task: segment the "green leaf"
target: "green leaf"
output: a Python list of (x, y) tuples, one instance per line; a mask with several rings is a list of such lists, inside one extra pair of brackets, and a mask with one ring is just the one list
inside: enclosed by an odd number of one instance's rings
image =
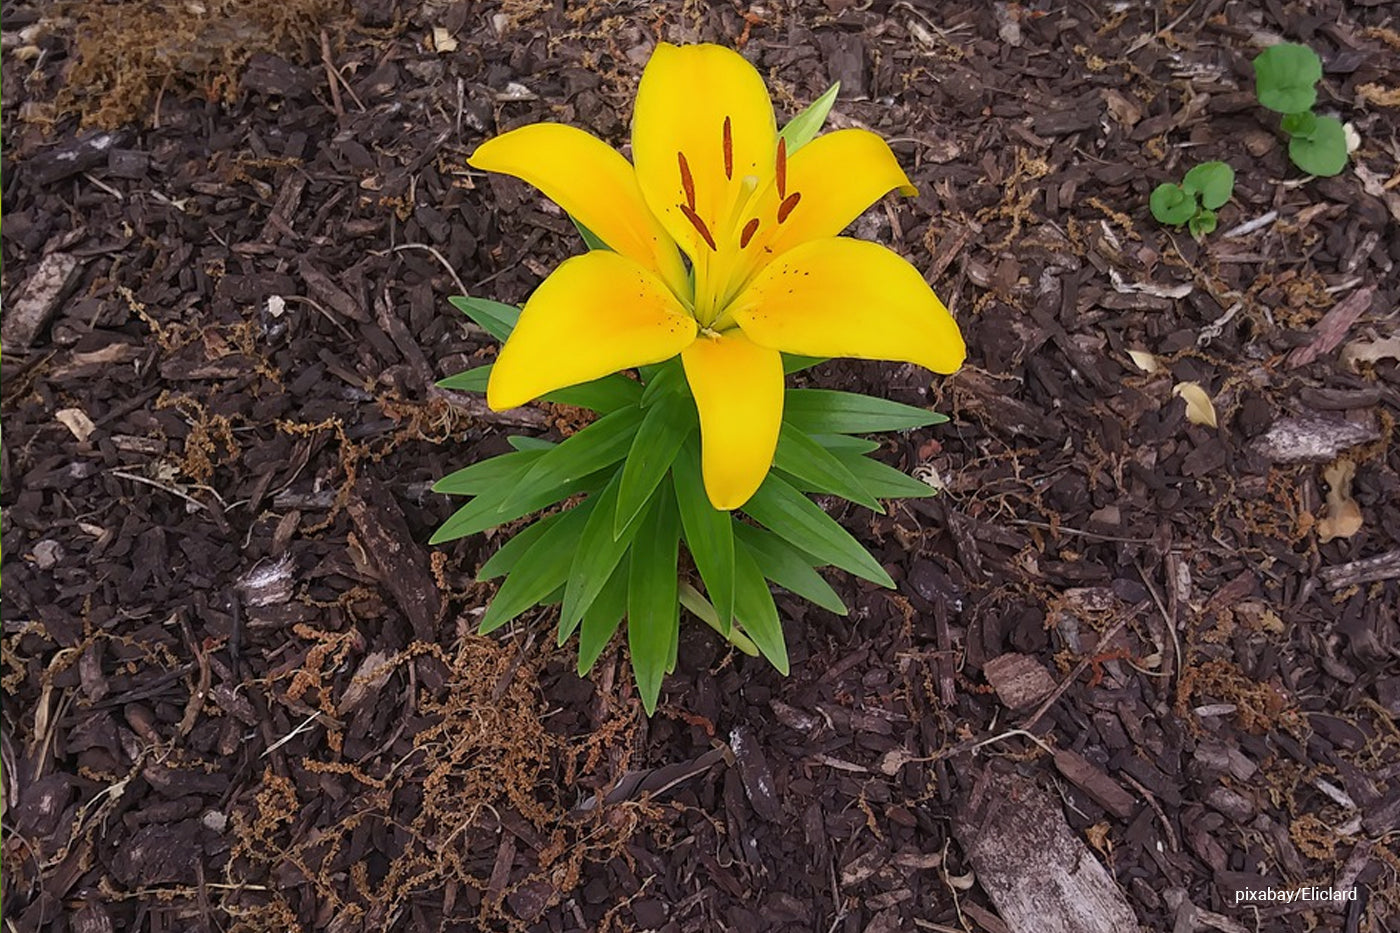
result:
[(1203, 208), (1188, 222), (1188, 229), (1193, 237), (1200, 238), (1214, 231), (1217, 225), (1217, 216), (1214, 211)]
[(634, 676), (647, 715), (655, 711), (662, 680), (669, 664), (674, 630), (679, 624), (677, 561), (678, 553), (679, 523), (674, 501), (670, 496), (657, 496), (643, 521), (632, 549), (627, 600), (628, 641)]
[(493, 364), (488, 364), (451, 375), (437, 382), (436, 386), (443, 389), (458, 391), (485, 392)]
[(766, 578), (802, 598), (838, 615), (848, 615), (848, 609), (831, 586), (813, 567), (814, 558), (768, 531), (742, 523), (735, 523), (734, 532), (737, 548), (746, 550)]
[(678, 595), (681, 605), (712, 628), (737, 649), (753, 658), (759, 655), (759, 650), (745, 634), (731, 624), (727, 630), (721, 627), (717, 612), (711, 603), (692, 586), (684, 580), (679, 583)]
[(614, 536), (620, 535), (634, 520), (672, 465), (684, 441), (696, 428), (695, 406), (690, 397), (673, 392), (664, 394), (648, 407), (635, 436), (621, 472), (621, 486), (618, 497), (614, 523), (611, 530)]
[(542, 490), (561, 486), (616, 463), (624, 457), (643, 413), (639, 407), (631, 406), (608, 414), (574, 434), (546, 452), (521, 479), (518, 485), (499, 505), (499, 512), (514, 510), (520, 502), (533, 498)]
[(507, 436), (507, 443), (517, 451), (544, 451), (557, 446), (556, 442), (543, 438), (517, 435)]
[(1165, 182), (1155, 188), (1150, 198), (1149, 205), (1154, 218), (1163, 224), (1178, 225), (1185, 223), (1193, 216), (1196, 210), (1195, 197), (1178, 185)]
[(829, 89), (786, 124), (778, 136), (786, 142), (786, 153), (789, 158), (799, 149), (817, 136), (823, 126), (839, 92), (841, 82), (836, 82)]
[(618, 471), (597, 498), (597, 506), (584, 529), (570, 570), (563, 601), (559, 629), (559, 644), (563, 644), (578, 625), (584, 613), (598, 596), (632, 542), (637, 530), (635, 523), (619, 534), (614, 535), (613, 524), (620, 486), (624, 481), (622, 471)]
[(806, 370), (827, 361), (828, 358), (803, 356), (794, 354), (782, 353), (783, 370), (785, 375)]
[(746, 550), (741, 549), (735, 553), (736, 618), (755, 645), (776, 669), (785, 676), (789, 673), (789, 663), (779, 615), (767, 582), (758, 565)]
[(566, 582), (571, 564), (588, 517), (593, 511), (595, 500), (591, 498), (580, 505), (566, 512), (543, 532), (528, 551), (528, 559), (520, 560), (502, 585), (483, 616), (479, 630), (483, 634), (493, 631), (549, 597), (552, 592)]
[(1280, 43), (1262, 51), (1253, 61), (1258, 99), (1264, 107), (1277, 112), (1288, 114), (1309, 110), (1316, 101), (1316, 85), (1323, 75), (1322, 64), (1316, 52), (1306, 46), (1294, 43)]
[(731, 513), (714, 509), (704, 489), (700, 465), (698, 444), (691, 442), (672, 463), (672, 480), (687, 547), (696, 565), (716, 614), (716, 626), (721, 633), (726, 633), (731, 629), (734, 607), (734, 522)]
[(615, 633), (626, 611), (629, 574), (629, 560), (625, 557), (617, 566), (599, 594), (585, 613), (580, 627), (578, 671), (581, 676), (587, 675)]
[(516, 452), (495, 456), (456, 471), (439, 480), (431, 487), (434, 492), (455, 495), (479, 495), (490, 492), (494, 489), (503, 495), (542, 454), (543, 450), (522, 450)]
[(518, 500), (512, 499), (513, 504), (503, 512), (499, 506), (506, 495), (513, 495), (514, 486), (502, 487), (512, 489), (509, 494), (495, 489), (488, 494), (478, 495), (448, 518), (436, 531), (428, 543), (435, 545), (465, 537), (512, 521), (555, 504), (577, 493), (597, 491), (606, 481), (609, 474), (605, 471), (598, 471), (584, 477), (564, 482), (557, 486), (538, 489), (529, 496)]
[(810, 491), (834, 494), (884, 515), (884, 509), (842, 462), (832, 453), (805, 434), (785, 423), (781, 428), (773, 466), (797, 480), (800, 488)]
[(486, 299), (463, 296), (450, 296), (448, 300), (451, 304), (502, 343), (508, 338), (518, 319), (520, 311), (518, 307)]
[(1349, 156), (1344, 126), (1337, 118), (1328, 116), (1318, 117), (1311, 135), (1305, 137), (1296, 135), (1290, 138), (1289, 155), (1294, 164), (1310, 175), (1325, 177), (1335, 176), (1343, 171), (1347, 164)]
[(947, 420), (946, 416), (920, 408), (861, 394), (823, 389), (788, 389), (785, 395), (783, 421), (808, 434), (837, 433), (867, 433), (907, 429), (940, 423)]
[(607, 414), (630, 405), (636, 405), (641, 398), (643, 389), (640, 383), (619, 373), (614, 373), (592, 381), (556, 390), (542, 397), (552, 403), (581, 407), (603, 414)]
[(1187, 172), (1183, 180), (1182, 186), (1185, 191), (1199, 193), (1203, 207), (1213, 211), (1224, 205), (1232, 195), (1235, 179), (1234, 170), (1226, 163), (1219, 161), (1209, 161), (1196, 166)]
[(566, 513), (560, 512), (542, 518), (516, 533), (482, 565), (477, 574), (477, 581), (486, 581), (507, 575), (529, 551), (544, 533)]
[(866, 456), (853, 455), (844, 451), (837, 451), (836, 456), (872, 495), (880, 499), (913, 498), (925, 498), (937, 496), (937, 490), (895, 468)]
[(650, 370), (644, 376), (645, 387), (641, 397), (641, 406), (648, 406), (664, 394), (680, 392), (688, 388), (679, 355), (644, 369)]
[(1316, 128), (1317, 116), (1309, 110), (1301, 112), (1284, 115), (1281, 121), (1281, 129), (1290, 136), (1310, 136)]
[(843, 528), (814, 503), (776, 475), (770, 473), (758, 490), (743, 507), (743, 511), (762, 525), (822, 561), (888, 588), (894, 588), (894, 583), (882, 566)]
[(864, 454), (880, 449), (880, 443), (866, 438), (839, 434), (808, 434), (809, 437), (827, 449), (837, 453), (845, 453)]
[(585, 244), (590, 251), (594, 250), (611, 251), (609, 247), (595, 234), (576, 219), (570, 216), (570, 219), (582, 238)]

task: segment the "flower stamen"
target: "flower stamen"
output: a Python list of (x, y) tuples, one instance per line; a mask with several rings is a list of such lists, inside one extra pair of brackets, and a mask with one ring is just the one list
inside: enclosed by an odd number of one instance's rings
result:
[(716, 242), (704, 221), (691, 206), (684, 205), (678, 205), (683, 214), (704, 240), (712, 252), (717, 250)]
[(741, 232), (740, 243), (740, 248), (745, 249), (757, 231), (759, 226), (759, 222), (758, 218), (752, 218), (747, 223)]
[(780, 200), (786, 198), (786, 172), (787, 164), (785, 139), (780, 138), (777, 146), (776, 169), (776, 181), (777, 189)]
[(733, 145), (731, 123), (730, 117), (726, 116), (723, 123), (722, 138), (723, 152), (726, 180), (733, 180)]
[(696, 207), (696, 197), (694, 181), (684, 153), (678, 151), (677, 155), (682, 185), (691, 212), (693, 213)]
[(795, 192), (784, 198), (779, 206), (777, 213), (777, 220), (779, 224), (783, 223), (788, 217), (799, 202), (801, 197), (801, 193)]

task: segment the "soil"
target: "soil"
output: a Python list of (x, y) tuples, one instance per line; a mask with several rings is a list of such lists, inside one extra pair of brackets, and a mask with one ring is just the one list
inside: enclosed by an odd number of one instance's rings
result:
[[(547, 930), (999, 931), (1015, 927), (1016, 850), (1034, 856), (1022, 808), (1107, 869), (1082, 875), (1150, 930), (1373, 931), (1400, 929), (1400, 473), (1396, 306), (1400, 298), (1400, 17), (1378, 0), (1087, 4), (782, 0), (759, 5), (533, 2), (88, 3), (4, 3), (3, 900), (8, 931)], [(618, 644), (581, 680), (546, 611), (487, 638), (472, 633), (491, 588), (472, 579), (502, 535), (430, 550), (424, 542), (457, 504), (428, 490), (437, 476), (505, 449), (509, 433), (556, 436), (577, 426), (578, 413), (540, 405), (501, 415), (432, 383), (495, 352), (445, 301), (460, 292), (517, 302), (580, 243), (566, 216), (522, 184), (469, 171), (464, 158), (487, 136), (542, 118), (576, 124), (623, 145), (638, 74), (658, 38), (738, 46), (766, 76), (786, 116), (841, 80), (833, 126), (867, 126), (887, 137), (922, 194), (885, 200), (853, 226), (921, 267), (964, 327), (970, 361), (951, 379), (891, 364), (828, 362), (803, 379), (945, 410), (950, 424), (881, 438), (880, 458), (945, 489), (882, 515), (825, 502), (899, 582), (893, 593), (828, 574), (853, 610), (845, 619), (782, 596), (792, 675), (725, 651), (704, 626), (688, 625), (656, 716), (642, 715)], [(1314, 46), (1327, 66), (1318, 107), (1353, 123), (1361, 145), (1340, 177), (1307, 181), (1288, 163), (1275, 118), (1255, 102), (1249, 59), (1278, 36)], [(1203, 243), (1150, 218), (1149, 191), (1209, 158), (1237, 169), (1235, 196)], [(1235, 890), (1355, 887), (1354, 901), (1235, 906)], [(1178, 384), (1196, 382), (1213, 402), (1215, 427), (1189, 420)]]

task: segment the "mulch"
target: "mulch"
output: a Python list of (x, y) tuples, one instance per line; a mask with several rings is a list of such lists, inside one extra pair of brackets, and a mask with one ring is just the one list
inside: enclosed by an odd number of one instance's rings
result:
[[(1144, 930), (1386, 931), (1400, 927), (1400, 452), (1400, 363), (1366, 349), (1396, 336), (1400, 288), (1400, 22), (1388, 3), (1003, 4), (809, 0), (749, 5), (288, 1), (272, 20), (211, 1), (200, 55), (157, 19), (104, 19), (107, 4), (4, 3), (3, 917), (11, 930), (549, 930), (1000, 931), (1015, 927), (1016, 871), (1038, 833), (1099, 862)], [(559, 119), (623, 144), (635, 80), (657, 38), (738, 45), (766, 76), (787, 115), (840, 79), (834, 126), (870, 126), (888, 139), (922, 194), (883, 202), (853, 225), (923, 268), (968, 335), (969, 365), (951, 379), (896, 365), (831, 361), (800, 378), (947, 411), (949, 424), (881, 438), (880, 458), (944, 489), (882, 515), (824, 501), (898, 581), (894, 592), (828, 574), (852, 610), (847, 618), (780, 596), (793, 671), (786, 679), (689, 625), (655, 717), (643, 717), (618, 643), (583, 680), (543, 612), (487, 638), (472, 632), (492, 589), (473, 578), (503, 535), (429, 549), (425, 540), (457, 504), (428, 490), (437, 476), (505, 449), (508, 434), (556, 437), (579, 426), (579, 412), (542, 405), (500, 415), (433, 382), (491, 357), (492, 341), (446, 305), (459, 292), (518, 302), (579, 242), (566, 216), (521, 183), (468, 171), (464, 159), (483, 138), (523, 123)], [(1361, 146), (1342, 176), (1303, 182), (1251, 90), (1250, 57), (1278, 36), (1311, 44), (1327, 63), (1320, 106), (1354, 124)], [(1236, 167), (1237, 193), (1204, 243), (1154, 223), (1146, 208), (1151, 187), (1215, 157)], [(1238, 888), (1357, 887), (1341, 904), (1234, 906)], [(1351, 463), (1360, 530), (1326, 540), (1337, 492), (1338, 461)], [(1191, 423), (1173, 386), (1197, 381), (1213, 399), (1219, 427)], [(100, 28), (108, 67), (81, 67)]]

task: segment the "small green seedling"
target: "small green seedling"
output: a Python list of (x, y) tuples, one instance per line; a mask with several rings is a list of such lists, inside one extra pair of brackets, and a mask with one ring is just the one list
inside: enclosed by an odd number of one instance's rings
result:
[(1159, 222), (1176, 226), (1186, 224), (1192, 235), (1199, 238), (1214, 231), (1217, 224), (1216, 210), (1225, 204), (1232, 195), (1235, 177), (1233, 169), (1225, 162), (1211, 161), (1196, 166), (1186, 173), (1181, 184), (1165, 183), (1158, 186), (1151, 195), (1150, 208), (1153, 215)]
[(1289, 137), (1289, 156), (1295, 165), (1311, 175), (1331, 177), (1338, 174), (1347, 166), (1348, 150), (1345, 130), (1340, 120), (1331, 116), (1319, 116), (1311, 111), (1317, 99), (1316, 86), (1322, 76), (1321, 59), (1311, 48), (1295, 43), (1280, 43), (1261, 52), (1253, 61), (1257, 95), (1262, 106), (1284, 115), (1280, 126)]

